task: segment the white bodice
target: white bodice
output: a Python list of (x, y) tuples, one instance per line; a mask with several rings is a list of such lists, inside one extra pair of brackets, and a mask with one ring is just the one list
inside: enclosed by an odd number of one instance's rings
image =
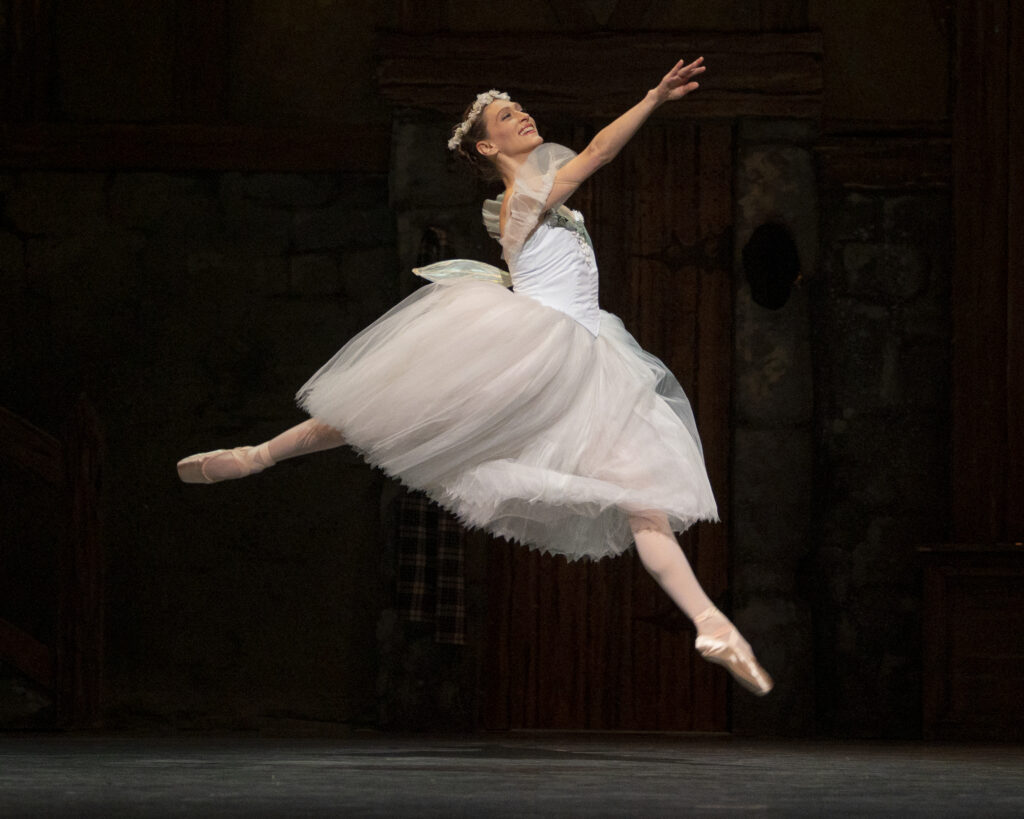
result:
[(520, 250), (507, 259), (514, 291), (527, 296), (569, 315), (596, 337), (599, 331), (600, 318), (598, 302), (599, 284), (598, 270), (592, 246), (583, 223), (582, 215), (563, 206), (548, 213), (525, 242)]
[(598, 271), (591, 241), (580, 213), (563, 205), (545, 209), (558, 170), (577, 155), (569, 149), (555, 143), (544, 143), (533, 150), (517, 171), (512, 195), (507, 207), (505, 230), (500, 231), (500, 218), (504, 193), (483, 203), (482, 219), (490, 235), (501, 243), (513, 290), (570, 316), (596, 337), (599, 333), (600, 315), (598, 304)]
[[(503, 242), (505, 260), (508, 267), (513, 290), (569, 315), (596, 337), (599, 333), (599, 275), (592, 244), (581, 213), (563, 205), (546, 212), (520, 245)], [(499, 219), (503, 194), (494, 199), (485, 201), (482, 211), (483, 221), (490, 235), (500, 242)]]

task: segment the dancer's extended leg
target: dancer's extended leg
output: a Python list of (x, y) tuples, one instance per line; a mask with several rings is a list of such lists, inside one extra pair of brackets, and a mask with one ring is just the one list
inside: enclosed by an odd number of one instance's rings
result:
[(346, 443), (340, 431), (311, 418), (281, 433), (266, 443), (267, 451), (271, 459), (271, 464), (290, 458), (337, 447)]
[(190, 456), (178, 462), (177, 468), (181, 481), (192, 483), (209, 483), (243, 477), (260, 472), (282, 460), (293, 457), (336, 447), (344, 443), (344, 438), (337, 430), (314, 419), (309, 419), (256, 446), (245, 446), (227, 450), (217, 450)]
[(645, 568), (678, 606), (694, 622), (697, 632), (696, 647), (707, 660), (724, 665), (743, 686), (762, 696), (771, 690), (773, 684), (770, 677), (758, 664), (749, 646), (729, 619), (716, 608), (703, 590), (673, 532), (665, 514), (661, 512), (644, 512), (630, 514), (630, 522), (639, 556)]
[[(693, 621), (713, 606), (697, 579), (668, 522), (666, 514), (659, 512), (646, 512), (630, 514), (630, 522), (639, 556), (645, 568), (686, 615)], [(705, 622), (704, 628), (712, 628), (713, 624)]]

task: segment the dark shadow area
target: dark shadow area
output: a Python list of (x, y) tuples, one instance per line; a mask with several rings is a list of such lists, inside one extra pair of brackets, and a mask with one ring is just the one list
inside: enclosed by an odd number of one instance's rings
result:
[(765, 223), (756, 228), (741, 252), (744, 273), (751, 290), (751, 295), (755, 303), (767, 309), (778, 310), (785, 306), (789, 298), (791, 290), (800, 275), (800, 263), (797, 248), (790, 232), (784, 225)]

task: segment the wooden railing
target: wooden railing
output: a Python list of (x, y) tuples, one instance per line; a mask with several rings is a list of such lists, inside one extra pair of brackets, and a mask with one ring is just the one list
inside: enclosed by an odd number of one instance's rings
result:
[[(17, 470), (35, 475), (52, 493), (55, 511), (63, 517), (57, 564), (57, 594), (55, 603), (56, 637), (53, 645), (47, 645), (18, 626), (0, 617), (0, 657), (53, 695), (57, 726), (66, 728), (94, 726), (99, 722), (103, 663), (103, 561), (98, 503), (101, 475), (101, 440), (95, 412), (85, 395), (80, 397), (72, 410), (60, 440), (0, 406), (0, 458)], [(17, 566), (4, 566), (3, 571), (17, 572)]]

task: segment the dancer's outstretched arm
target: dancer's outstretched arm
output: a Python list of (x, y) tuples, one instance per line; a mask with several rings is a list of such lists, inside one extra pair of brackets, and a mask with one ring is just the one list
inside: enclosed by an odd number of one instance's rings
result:
[(686, 66), (681, 59), (654, 89), (650, 90), (641, 101), (601, 130), (584, 150), (559, 170), (545, 208), (556, 207), (566, 200), (583, 182), (604, 165), (610, 162), (656, 109), (666, 102), (677, 100), (700, 87), (694, 78), (705, 71), (702, 56)]

